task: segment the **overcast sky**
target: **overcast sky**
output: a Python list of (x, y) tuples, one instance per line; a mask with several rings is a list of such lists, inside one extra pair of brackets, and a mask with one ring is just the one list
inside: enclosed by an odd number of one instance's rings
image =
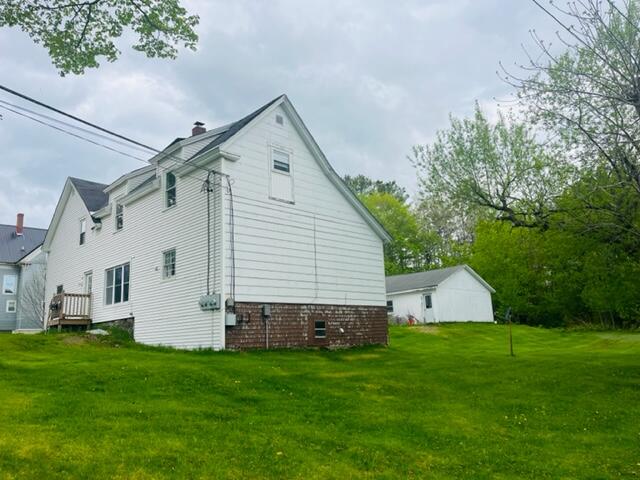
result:
[[(396, 180), (413, 194), (416, 187), (415, 173), (407, 157), (413, 144), (430, 142), (437, 130), (447, 127), (449, 114), (468, 115), (476, 99), (492, 115), (499, 99), (507, 99), (512, 90), (496, 76), (499, 60), (507, 64), (524, 60), (521, 43), (530, 44), (529, 30), (533, 28), (549, 37), (555, 27), (529, 0), (303, 1), (192, 1), (187, 4), (191, 11), (200, 15), (198, 51), (181, 51), (178, 60), (151, 60), (121, 44), (122, 56), (115, 64), (106, 63), (82, 76), (59, 77), (44, 51), (19, 30), (0, 29), (0, 83), (160, 148), (177, 136), (189, 136), (192, 123), (200, 119), (210, 128), (240, 118), (280, 94), (287, 94), (336, 170), (342, 174), (362, 173), (375, 178)], [(3, 110), (0, 125), (0, 223), (14, 223), (16, 211), (25, 212), (27, 226), (47, 227), (66, 177), (71, 176), (107, 183), (142, 164), (95, 147)], [(17, 101), (1, 92), (0, 100)]]

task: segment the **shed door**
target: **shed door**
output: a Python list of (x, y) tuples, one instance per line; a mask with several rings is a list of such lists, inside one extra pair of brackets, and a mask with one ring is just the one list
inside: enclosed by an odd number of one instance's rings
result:
[(424, 318), (426, 323), (435, 322), (435, 319), (433, 305), (433, 298), (431, 293), (423, 295)]

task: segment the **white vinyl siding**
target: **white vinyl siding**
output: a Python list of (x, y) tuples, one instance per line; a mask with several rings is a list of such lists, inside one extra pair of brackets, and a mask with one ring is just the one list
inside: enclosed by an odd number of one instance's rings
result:
[[(235, 226), (236, 301), (254, 302), (386, 306), (382, 241), (326, 175), (282, 108), (275, 112), (284, 116), (284, 126), (276, 125), (272, 118), (263, 120), (233, 142), (228, 151), (241, 157), (237, 162), (226, 162), (227, 171), (233, 177)], [(294, 178), (290, 198), (295, 198), (295, 204), (271, 200), (273, 194), (269, 176), (259, 175), (266, 165), (271, 175), (289, 176), (272, 170), (272, 152), (275, 144), (280, 151), (291, 152), (291, 173)], [(226, 266), (231, 263), (230, 235), (225, 234)], [(229, 292), (231, 281), (229, 269), (225, 269), (226, 277), (225, 292)], [(230, 214), (228, 195), (225, 199), (225, 216)]]
[[(200, 295), (206, 294), (206, 203), (199, 171), (184, 177), (178, 177), (180, 201), (173, 209), (164, 208), (164, 189), (158, 188), (153, 192), (125, 206), (126, 214), (126, 227), (115, 236), (115, 210), (103, 219), (101, 229), (87, 229), (87, 243), (82, 248), (78, 244), (78, 218), (85, 216), (91, 221), (87, 211), (78, 195), (74, 193), (68, 201), (52, 241), (48, 259), (46, 301), (50, 301), (56, 290), (56, 285), (64, 284), (65, 290), (71, 293), (80, 293), (85, 272), (93, 271), (92, 316), (94, 322), (98, 323), (131, 317), (135, 317), (134, 336), (136, 341), (147, 344), (172, 346), (178, 348), (212, 348), (219, 349), (224, 347), (224, 326), (221, 312), (203, 312), (198, 305)], [(129, 302), (108, 305), (105, 300), (107, 269), (126, 263), (131, 264)], [(213, 288), (221, 291), (222, 265), (221, 238), (222, 216), (218, 215), (212, 222), (212, 266)], [(177, 249), (179, 260), (179, 274), (168, 283), (162, 280), (162, 253), (169, 246)], [(220, 209), (221, 188), (216, 187), (212, 200), (212, 208)], [(111, 192), (112, 198), (122, 198), (128, 189), (126, 185)], [(220, 169), (220, 164), (216, 161), (210, 168)], [(157, 172), (163, 176), (164, 169)]]

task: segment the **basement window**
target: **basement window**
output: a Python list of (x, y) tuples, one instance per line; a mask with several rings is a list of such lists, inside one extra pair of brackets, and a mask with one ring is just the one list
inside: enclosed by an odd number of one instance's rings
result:
[(6, 302), (6, 313), (16, 313), (17, 309), (15, 300), (10, 300)]
[(126, 302), (129, 300), (130, 267), (128, 263), (106, 270), (106, 278), (105, 303), (108, 305)]
[(176, 179), (175, 174), (171, 172), (167, 172), (165, 179), (165, 206), (168, 208), (176, 205), (177, 198)]
[(394, 309), (393, 305), (393, 301), (389, 300), (386, 305), (387, 312), (392, 313)]
[(123, 220), (124, 208), (122, 204), (118, 203), (116, 203), (116, 207), (115, 224), (116, 231), (118, 231), (122, 230), (123, 226)]
[(176, 252), (175, 248), (167, 251), (163, 252), (163, 277), (165, 279), (174, 277), (176, 274)]
[(84, 218), (80, 220), (80, 230), (79, 241), (79, 245), (83, 245), (85, 244), (86, 236), (86, 218), (85, 220)]
[(316, 320), (314, 324), (314, 334), (315, 338), (319, 339), (323, 339), (326, 338), (326, 321), (322, 320)]

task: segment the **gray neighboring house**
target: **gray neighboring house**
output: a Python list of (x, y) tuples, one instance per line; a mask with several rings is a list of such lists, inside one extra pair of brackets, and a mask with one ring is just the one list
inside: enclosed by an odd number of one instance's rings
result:
[(46, 266), (46, 255), (40, 251), (46, 234), (46, 229), (23, 227), (24, 215), (18, 213), (15, 225), (6, 225), (0, 224), (0, 285), (2, 289), (0, 293), (0, 331), (21, 331), (38, 330), (42, 328), (42, 321), (44, 294), (44, 278)]

